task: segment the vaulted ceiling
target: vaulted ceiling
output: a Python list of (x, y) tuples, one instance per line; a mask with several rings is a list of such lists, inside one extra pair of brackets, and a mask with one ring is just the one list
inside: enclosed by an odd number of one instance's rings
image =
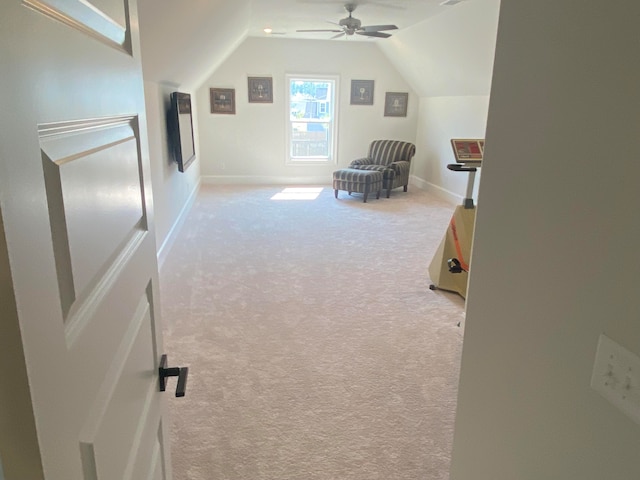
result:
[[(138, 0), (139, 16), (144, 72), (147, 80), (189, 90), (198, 87), (248, 36), (273, 37), (288, 39), (311, 38), (321, 41), (342, 42), (364, 41), (375, 42), (421, 95), (442, 95), (457, 91), (461, 94), (488, 94), (490, 71), (493, 57), (499, 0), (201, 0)], [(312, 29), (341, 29), (337, 23), (348, 15), (345, 6), (348, 2), (355, 6), (353, 17), (360, 19), (363, 25), (397, 25), (397, 30), (387, 31), (393, 36), (387, 39), (353, 35), (335, 38), (336, 32), (299, 33), (295, 30)], [(441, 61), (458, 61), (457, 71), (454, 65), (453, 79), (437, 79), (437, 75), (444, 76)], [(429, 92), (424, 83), (425, 72), (436, 80), (438, 91)], [(478, 84), (472, 85), (476, 77), (484, 79)], [(272, 28), (272, 34), (265, 33), (263, 28)], [(458, 71), (464, 66), (466, 73)], [(452, 45), (461, 51), (453, 51)]]
[[(396, 25), (401, 29), (409, 27), (443, 11), (448, 7), (439, 5), (444, 0), (283, 0), (258, 0), (253, 2), (249, 22), (249, 35), (257, 36), (264, 35), (263, 29), (267, 27), (272, 28), (275, 35), (283, 35), (287, 38), (302, 38), (329, 39), (335, 34), (329, 33), (300, 33), (296, 30), (307, 29), (335, 29), (340, 27), (336, 23), (348, 16), (346, 5), (354, 8), (352, 16), (360, 20), (363, 25)], [(367, 40), (367, 38), (355, 36), (349, 40)]]

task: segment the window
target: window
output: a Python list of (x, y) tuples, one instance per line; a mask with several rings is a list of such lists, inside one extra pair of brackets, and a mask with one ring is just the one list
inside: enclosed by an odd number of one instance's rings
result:
[(314, 76), (312, 77), (287, 75), (289, 93), (287, 105), (288, 115), (288, 163), (302, 164), (307, 163), (324, 163), (335, 162), (335, 145), (337, 82), (337, 77)]

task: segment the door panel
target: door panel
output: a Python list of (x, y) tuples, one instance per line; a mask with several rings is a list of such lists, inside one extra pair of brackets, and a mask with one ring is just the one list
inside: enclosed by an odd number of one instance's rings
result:
[(101, 120), (47, 125), (39, 128), (49, 209), (56, 221), (52, 226), (52, 231), (62, 308), (66, 315), (77, 300), (86, 297), (91, 287), (95, 288), (107, 273), (105, 269), (114, 255), (121, 254), (129, 239), (138, 231), (146, 229), (143, 206), (144, 189), (141, 180), (141, 160), (138, 155), (138, 141), (132, 124), (137, 119), (116, 117)]
[(158, 373), (162, 342), (158, 313), (158, 280), (145, 115), (139, 50), (136, 0), (6, 0), (0, 5), (0, 86), (6, 94), (0, 97), (0, 204), (16, 309), (24, 356), (18, 360), (26, 365), (38, 443), (26, 441), (21, 447), (32, 448), (47, 480), (91, 479), (95, 480), (136, 479), (171, 480), (164, 394), (159, 392)]
[(23, 0), (24, 5), (52, 18), (68, 25), (109, 45), (131, 53), (129, 32), (127, 28), (129, 18), (126, 10), (127, 2), (114, 2), (110, 0), (93, 0), (92, 2), (80, 0)]
[(153, 415), (149, 416), (152, 411), (153, 400), (157, 393), (155, 367), (155, 352), (153, 337), (153, 326), (148, 298), (145, 296), (140, 302), (129, 324), (129, 329), (123, 337), (87, 417), (87, 423), (83, 426), (80, 436), (80, 444), (83, 455), (82, 461), (86, 471), (88, 466), (95, 466), (96, 479), (128, 479), (138, 458), (140, 445), (143, 440), (151, 445), (155, 445), (155, 437), (143, 438), (148, 423), (152, 426), (152, 433), (159, 427)]

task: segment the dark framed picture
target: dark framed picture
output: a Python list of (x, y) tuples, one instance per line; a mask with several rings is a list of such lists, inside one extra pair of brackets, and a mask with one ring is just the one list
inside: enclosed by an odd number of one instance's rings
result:
[(210, 94), (211, 114), (236, 114), (235, 101), (235, 89), (217, 88), (210, 88)]
[(385, 101), (384, 116), (407, 117), (408, 93), (396, 92), (386, 92)]
[(351, 80), (351, 92), (350, 103), (353, 105), (373, 105), (374, 84), (374, 80)]
[(273, 94), (272, 77), (248, 77), (248, 93), (249, 103), (273, 103)]

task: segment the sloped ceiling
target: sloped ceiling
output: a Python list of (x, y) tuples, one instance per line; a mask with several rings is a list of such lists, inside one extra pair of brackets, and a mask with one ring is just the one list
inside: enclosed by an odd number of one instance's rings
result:
[(489, 95), (491, 84), (500, 0), (469, 0), (463, 4), (459, 4), (434, 18), (428, 19), (401, 31), (378, 45), (414, 90), (422, 97), (465, 96), (480, 96)]
[(250, 0), (139, 0), (138, 4), (143, 71), (146, 80), (181, 88), (188, 91), (194, 89), (233, 52), (248, 34), (250, 17)]
[(499, 0), (462, 0), (454, 5), (442, 6), (442, 0), (351, 0), (357, 7), (352, 16), (361, 19), (363, 25), (396, 24), (400, 29), (389, 32), (394, 35), (387, 39), (373, 39), (357, 35), (331, 40), (332, 33), (297, 33), (296, 29), (332, 29), (339, 20), (347, 16), (342, 0), (138, 0), (143, 67), (146, 80), (190, 91), (196, 89), (238, 46), (248, 36), (266, 36), (262, 28), (271, 27), (274, 35), (287, 39), (310, 38), (335, 42), (369, 41), (377, 44), (420, 96), (459, 95), (488, 95), (489, 91)]

